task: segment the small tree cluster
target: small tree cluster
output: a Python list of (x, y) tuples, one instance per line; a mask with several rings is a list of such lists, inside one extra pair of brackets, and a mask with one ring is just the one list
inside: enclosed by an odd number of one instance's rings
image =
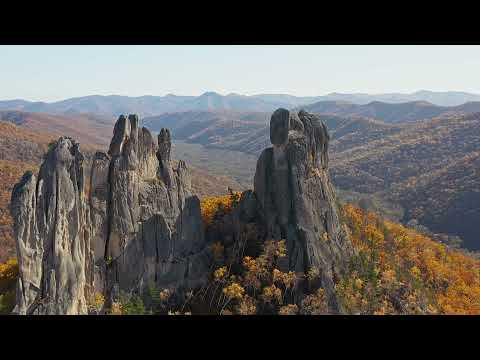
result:
[(322, 288), (304, 298), (300, 304), (296, 304), (296, 292), (299, 282), (308, 278), (308, 274), (312, 276), (319, 271), (312, 270), (306, 275), (290, 271), (284, 272), (279, 269), (279, 261), (287, 256), (285, 240), (276, 241), (270, 240), (265, 242), (262, 253), (256, 258), (248, 256), (243, 257), (238, 271), (233, 271), (234, 265), (222, 266), (216, 269), (213, 274), (213, 295), (210, 303), (217, 307), (217, 313), (224, 315), (232, 314), (239, 315), (270, 314), (290, 315), (297, 314), (323, 314), (328, 313), (328, 307)]
[(216, 197), (208, 197), (202, 200), (201, 205), (201, 212), (202, 218), (204, 223), (207, 227), (213, 224), (215, 220), (220, 218), (226, 214), (230, 213), (235, 206), (237, 205), (240, 198), (241, 193), (232, 191), (230, 194), (222, 196)]

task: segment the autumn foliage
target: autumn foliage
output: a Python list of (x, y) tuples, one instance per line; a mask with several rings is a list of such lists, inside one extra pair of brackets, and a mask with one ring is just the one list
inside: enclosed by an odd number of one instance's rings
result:
[(367, 213), (351, 205), (345, 205), (343, 209), (343, 217), (350, 231), (352, 241), (358, 253), (350, 262), (349, 276), (336, 287), (343, 300), (346, 311), (355, 314), (480, 314), (480, 261), (457, 250), (451, 249), (399, 224), (383, 220), (378, 215)]
[(231, 192), (230, 194), (222, 196), (214, 197), (208, 197), (204, 198), (201, 202), (201, 214), (203, 221), (206, 226), (209, 226), (213, 224), (215, 219), (220, 217), (226, 214), (231, 212), (233, 207), (239, 200), (241, 192)]
[[(356, 250), (356, 254), (348, 262), (347, 275), (335, 286), (343, 311), (350, 314), (480, 314), (480, 261), (456, 249), (452, 249), (400, 224), (385, 220), (374, 213), (366, 212), (352, 205), (343, 205), (341, 209), (341, 218)], [(262, 313), (287, 314), (324, 314), (329, 313), (323, 289), (319, 289), (299, 302), (294, 297), (295, 285), (299, 280), (318, 277), (318, 269), (311, 269), (305, 274), (279, 271), (275, 262), (286, 255), (283, 242), (265, 242), (262, 254), (256, 258), (245, 256), (234, 263), (219, 264), (213, 274), (214, 288), (219, 288), (217, 293), (218, 313), (227, 314), (257, 314)], [(230, 212), (233, 204), (228, 195), (202, 203), (202, 214), (206, 223), (220, 222), (223, 214)], [(226, 259), (222, 254), (225, 250), (221, 244), (214, 243), (215, 258)], [(281, 250), (276, 256), (272, 255), (275, 248)]]
[(324, 292), (321, 288), (301, 300), (297, 296), (297, 286), (301, 280), (308, 280), (309, 274), (282, 271), (278, 268), (281, 261), (287, 257), (285, 240), (267, 240), (264, 245), (262, 253), (256, 259), (246, 255), (239, 264), (226, 264), (214, 270), (212, 282), (208, 286), (212, 291), (209, 303), (213, 313), (224, 315), (244, 315), (267, 314), (289, 315), (304, 314), (328, 314), (328, 307)]
[(0, 263), (0, 314), (9, 314), (13, 309), (15, 301), (15, 285), (18, 277), (19, 269), (17, 259), (13, 258), (9, 258), (5, 263)]

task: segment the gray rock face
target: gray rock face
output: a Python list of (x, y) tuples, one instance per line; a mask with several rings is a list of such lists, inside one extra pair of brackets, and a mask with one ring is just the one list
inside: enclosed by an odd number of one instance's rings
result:
[(61, 138), (54, 147), (49, 151), (37, 177), (30, 173), (26, 173), (20, 182), (13, 189), (11, 203), (11, 212), (13, 216), (20, 272), (17, 288), (15, 314), (86, 314), (88, 297), (93, 285), (92, 265), (93, 255), (90, 245), (87, 222), (88, 212), (84, 186), (83, 157), (76, 142), (69, 138)]
[(191, 182), (189, 170), (181, 160), (174, 169), (170, 158), (171, 144), (170, 133), (163, 129), (158, 138), (158, 144), (147, 129), (139, 127), (139, 117), (132, 115), (118, 118), (108, 153), (98, 152), (94, 157), (89, 182), (84, 179), (83, 157), (76, 142), (64, 137), (49, 151), (37, 177), (27, 172), (13, 190), (11, 204), (20, 270), (14, 314), (88, 314), (88, 301), (97, 291), (105, 295), (108, 304), (119, 293), (144, 295), (148, 287), (167, 288), (181, 292), (201, 285), (207, 278), (211, 259), (210, 250), (205, 241), (199, 199), (191, 194)]
[[(199, 199), (191, 194), (191, 183), (190, 174), (184, 162), (180, 161), (177, 167), (173, 168), (170, 157), (171, 145), (170, 132), (164, 129), (160, 132), (157, 143), (146, 128), (139, 129), (139, 122), (137, 116), (131, 116), (127, 119), (121, 116), (116, 124), (109, 154), (98, 153), (92, 168), (91, 194), (92, 214), (92, 233), (94, 234), (95, 256), (97, 260), (105, 259), (106, 267), (105, 277), (98, 276), (99, 282), (103, 282), (103, 287), (97, 284), (97, 289), (102, 289), (109, 297), (114, 287), (126, 293), (137, 293), (141, 295), (150, 286), (174, 288), (178, 290), (195, 287), (205, 281), (208, 275), (210, 256), (204, 238)], [(97, 266), (101, 266), (101, 261), (97, 261)]]
[(278, 146), (286, 144), (288, 140), (288, 134), (290, 127), (290, 115), (288, 110), (284, 109), (277, 109), (273, 114), (271, 118), (270, 125), (270, 139), (271, 143)]
[[(288, 255), (288, 270), (306, 273), (313, 267), (320, 271), (320, 285), (325, 288), (331, 307), (338, 310), (333, 281), (342, 273), (342, 268), (352, 251), (350, 241), (341, 228), (336, 208), (335, 196), (328, 173), (328, 147), (329, 135), (326, 127), (320, 119), (304, 111), (294, 114), (280, 108), (271, 116), (270, 135), (273, 147), (265, 149), (258, 160), (254, 181), (254, 193), (256, 198), (258, 215), (266, 229), (266, 237), (272, 239), (286, 239)], [(249, 199), (249, 204), (254, 203)]]

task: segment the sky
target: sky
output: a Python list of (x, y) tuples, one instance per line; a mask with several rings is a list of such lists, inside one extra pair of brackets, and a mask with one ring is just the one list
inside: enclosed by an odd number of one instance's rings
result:
[(171, 93), (178, 95), (199, 95), (207, 91), (214, 91), (224, 95), (231, 93), (250, 95), (265, 93), (283, 93), (300, 96), (318, 96), (333, 92), (346, 93), (360, 92), (374, 94), (392, 92), (408, 93), (420, 90), (480, 92), (480, 46), (435, 46), (431, 45), (399, 46), (332, 45), (256, 46), (197, 45), (181, 46), (114, 46), (97, 45), (93, 46), (0, 46), (0, 100), (20, 99), (48, 102), (89, 95), (124, 95), (131, 96), (154, 95), (161, 96)]

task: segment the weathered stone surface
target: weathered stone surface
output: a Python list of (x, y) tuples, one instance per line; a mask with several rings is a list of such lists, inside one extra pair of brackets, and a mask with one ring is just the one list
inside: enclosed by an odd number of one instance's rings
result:
[[(288, 270), (306, 273), (312, 268), (317, 268), (320, 272), (321, 286), (325, 288), (331, 305), (334, 310), (339, 310), (334, 289), (334, 280), (340, 276), (346, 260), (352, 252), (350, 241), (341, 228), (336, 208), (335, 195), (328, 173), (328, 145), (329, 137), (327, 129), (321, 120), (312, 114), (302, 111), (297, 114), (291, 113), (284, 109), (278, 109), (271, 117), (271, 139), (273, 147), (265, 149), (258, 160), (254, 181), (254, 193), (257, 204), (257, 219), (262, 222), (266, 229), (266, 238), (275, 239), (286, 239), (288, 254)], [(247, 198), (240, 205), (240, 209), (251, 206), (252, 202), (251, 195), (248, 195), (248, 204), (242, 204)], [(250, 209), (246, 214), (254, 212)]]
[[(111, 298), (115, 287), (122, 292), (130, 294), (135, 293), (142, 295), (149, 286), (180, 289), (195, 287), (207, 279), (210, 258), (208, 249), (204, 238), (199, 199), (191, 194), (191, 181), (189, 172), (184, 162), (180, 161), (176, 169), (172, 167), (170, 156), (171, 148), (171, 139), (169, 131), (163, 128), (159, 135), (157, 144), (146, 128), (139, 129), (139, 121), (136, 116), (120, 117), (115, 126), (110, 152), (109, 172), (107, 178), (96, 174), (105, 174), (105, 164), (100, 160), (95, 160), (92, 171), (92, 185), (95, 179), (105, 179), (92, 186), (92, 213), (98, 219), (93, 227), (93, 233), (102, 235), (96, 237), (97, 248), (102, 250), (102, 243), (106, 244), (102, 254), (96, 254), (96, 258), (103, 257), (108, 264), (105, 276), (105, 293)], [(109, 194), (104, 201), (103, 195), (105, 189), (109, 189)], [(107, 159), (105, 154), (96, 158)]]
[(27, 173), (15, 187), (12, 193), (11, 210), (13, 216), (20, 272), (17, 288), (17, 299), (14, 314), (87, 314), (87, 298), (93, 286), (93, 252), (91, 251), (87, 224), (88, 210), (85, 195), (83, 165), (83, 157), (79, 149), (79, 144), (69, 138), (61, 138), (48, 153), (46, 159), (42, 165), (37, 179), (33, 174)]
[(272, 144), (277, 145), (281, 145), (286, 143), (288, 139), (288, 134), (290, 127), (290, 115), (288, 110), (284, 109), (277, 109), (273, 114), (271, 118), (270, 125), (270, 140)]
[(162, 129), (157, 142), (146, 128), (141, 128), (137, 115), (121, 116), (117, 120), (108, 153), (97, 152), (93, 160), (90, 180), (84, 181), (83, 157), (76, 142), (68, 138), (61, 138), (48, 154), (37, 177), (30, 173), (25, 174), (12, 193), (11, 211), (15, 221), (14, 225), (20, 269), (15, 314), (87, 314), (88, 301), (96, 291), (104, 294), (108, 304), (121, 293), (144, 295), (149, 286), (185, 291), (201, 285), (207, 278), (211, 259), (210, 250), (205, 241), (199, 199), (192, 195), (190, 172), (182, 160), (174, 169), (170, 158), (171, 140), (169, 130)]

